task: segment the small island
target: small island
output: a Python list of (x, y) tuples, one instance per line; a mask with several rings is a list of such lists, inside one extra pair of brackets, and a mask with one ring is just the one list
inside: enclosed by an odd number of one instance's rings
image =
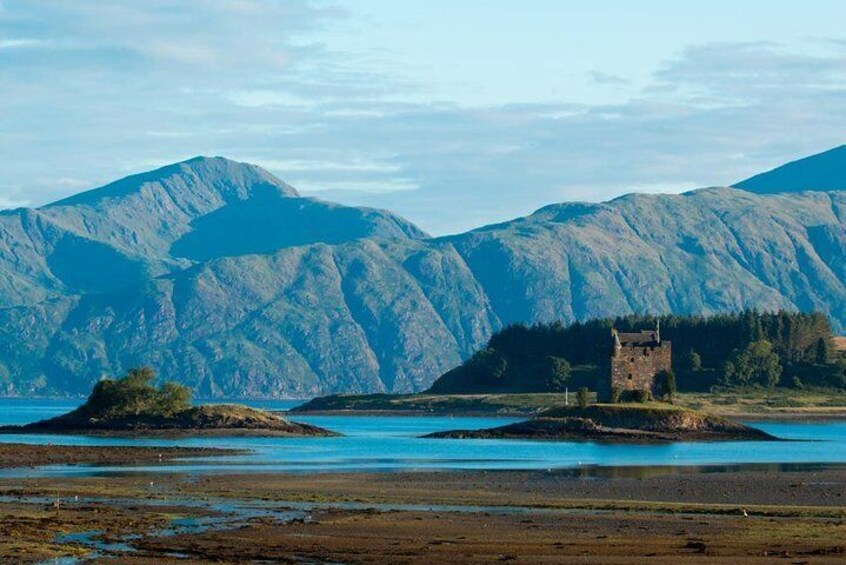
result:
[(777, 438), (763, 431), (741, 424), (688, 409), (666, 404), (651, 403), (643, 405), (596, 404), (587, 406), (559, 407), (544, 411), (530, 420), (497, 427), (478, 430), (458, 430), (438, 432), (423, 437), (429, 438), (478, 439), (517, 439), (563, 441), (598, 441), (644, 443), (679, 441), (777, 441)]
[(317, 426), (294, 422), (273, 413), (241, 405), (229, 404), (191, 406), (191, 390), (174, 382), (163, 383), (158, 389), (152, 384), (156, 374), (149, 368), (130, 369), (126, 375), (118, 379), (104, 379), (96, 383), (86, 402), (78, 408), (64, 415), (21, 426), (0, 426), (0, 433), (82, 434), (150, 436), (271, 436), (292, 437), (340, 435)]

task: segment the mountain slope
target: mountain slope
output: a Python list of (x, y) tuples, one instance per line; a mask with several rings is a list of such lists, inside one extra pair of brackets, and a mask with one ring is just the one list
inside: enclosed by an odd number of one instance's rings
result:
[(805, 191), (809, 190), (820, 191), (846, 190), (846, 144), (819, 154), (814, 155), (785, 164), (770, 171), (759, 174), (733, 185), (737, 188), (761, 194)]
[(100, 377), (143, 363), (196, 388), (203, 397), (304, 397), (326, 392), (419, 391), (486, 342), (491, 333), (508, 323), (582, 319), (631, 313), (706, 313), (747, 308), (821, 310), (831, 316), (837, 330), (846, 326), (846, 191), (758, 194), (733, 188), (708, 188), (681, 195), (629, 195), (601, 204), (573, 203), (548, 206), (527, 217), (445, 238), (427, 239), (412, 225), (386, 212), (348, 208), (299, 197), (288, 186), (258, 169), (220, 159), (180, 164), (141, 182), (121, 183), (38, 210), (19, 210), (0, 215), (0, 289), (5, 307), (0, 308), (0, 393), (83, 393)]
[(374, 209), (345, 207), (298, 195), (297, 191), (261, 168), (220, 158), (199, 157), (147, 173), (136, 175), (37, 209), (21, 209), (0, 213), (0, 307), (26, 305), (71, 294), (117, 290), (151, 277), (183, 270), (198, 260), (260, 252), (271, 252), (284, 247), (319, 242), (337, 243), (363, 237), (384, 238), (420, 238), (426, 235), (411, 223), (391, 213)]

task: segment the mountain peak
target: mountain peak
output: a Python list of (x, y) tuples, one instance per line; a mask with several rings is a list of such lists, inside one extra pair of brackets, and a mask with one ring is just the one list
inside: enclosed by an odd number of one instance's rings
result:
[(733, 186), (747, 191), (762, 194), (808, 191), (829, 191), (846, 190), (846, 145), (842, 145), (824, 152), (793, 161), (735, 184)]
[(152, 171), (132, 175), (106, 185), (83, 192), (49, 204), (44, 208), (77, 205), (97, 205), (106, 201), (119, 200), (139, 193), (146, 187), (155, 186), (168, 192), (195, 193), (199, 196), (212, 196), (226, 201), (245, 200), (257, 190), (265, 190), (269, 188), (283, 196), (298, 197), (298, 191), (259, 166), (240, 162), (221, 157), (198, 156), (193, 158), (161, 167)]

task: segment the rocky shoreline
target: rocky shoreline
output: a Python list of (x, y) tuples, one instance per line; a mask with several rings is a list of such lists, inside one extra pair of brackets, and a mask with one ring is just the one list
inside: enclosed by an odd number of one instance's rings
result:
[(481, 430), (456, 430), (437, 432), (423, 436), (429, 438), (469, 439), (517, 439), (559, 441), (598, 441), (644, 443), (682, 441), (780, 441), (776, 437), (755, 428), (685, 409), (673, 407), (645, 407), (618, 405), (594, 405), (583, 408), (558, 408), (545, 411), (535, 418), (525, 421)]
[(340, 434), (313, 425), (291, 421), (277, 414), (238, 405), (203, 405), (194, 407), (169, 417), (140, 415), (115, 418), (101, 418), (91, 417), (78, 409), (65, 415), (21, 426), (0, 426), (0, 434), (42, 434), (173, 437), (224, 436), (299, 437), (332, 437)]

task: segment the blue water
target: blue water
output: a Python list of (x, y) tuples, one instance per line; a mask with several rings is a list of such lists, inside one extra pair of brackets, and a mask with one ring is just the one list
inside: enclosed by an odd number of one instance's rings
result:
[[(329, 471), (381, 471), (435, 469), (551, 469), (590, 466), (700, 466), (757, 463), (846, 463), (846, 421), (803, 423), (747, 422), (776, 436), (796, 441), (784, 442), (701, 442), (648, 445), (604, 444), (588, 442), (543, 442), (508, 440), (472, 440), (422, 439), (418, 437), (434, 431), (491, 427), (517, 421), (512, 418), (426, 416), (295, 416), (291, 419), (317, 425), (342, 433), (344, 438), (231, 438), (131, 439), (50, 435), (0, 435), (0, 441), (45, 444), (95, 445), (200, 446), (251, 449), (252, 453), (242, 456), (189, 460), (154, 468), (159, 471), (208, 473), (258, 471), (324, 472)], [(0, 424), (25, 423), (63, 413), (75, 406), (73, 401), (0, 399)], [(56, 466), (30, 470), (5, 470), (0, 475), (52, 475), (125, 473), (148, 471), (155, 467), (117, 467)], [(296, 401), (252, 402), (256, 406), (273, 409), (286, 409), (300, 403)]]

